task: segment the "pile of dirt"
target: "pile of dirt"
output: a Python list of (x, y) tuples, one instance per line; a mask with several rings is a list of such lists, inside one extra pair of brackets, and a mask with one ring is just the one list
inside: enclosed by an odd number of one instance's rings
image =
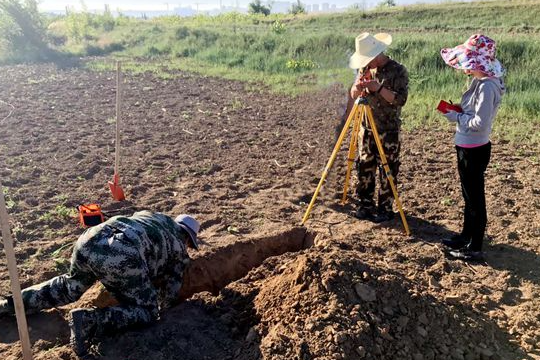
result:
[(257, 359), (252, 355), (259, 352), (263, 359), (427, 359), (503, 359), (509, 353), (508, 340), (496, 325), (472, 313), (466, 306), (460, 305), (457, 298), (449, 296), (442, 300), (428, 294), (429, 288), (409, 280), (403, 274), (369, 260), (369, 253), (351, 243), (331, 244), (321, 242), (317, 247), (299, 253), (271, 259), (243, 279), (226, 287), (217, 299), (207, 299), (211, 308), (222, 308), (221, 318), (229, 318), (232, 325), (246, 333), (244, 359)]

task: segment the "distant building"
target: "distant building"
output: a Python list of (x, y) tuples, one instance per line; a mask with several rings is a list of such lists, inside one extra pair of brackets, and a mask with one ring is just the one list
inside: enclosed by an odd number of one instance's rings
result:
[(318, 12), (319, 10), (319, 4), (313, 4), (312, 7), (312, 11), (314, 12)]
[(271, 12), (274, 13), (288, 13), (291, 8), (291, 2), (277, 1), (273, 3), (272, 2)]
[(326, 12), (329, 11), (329, 4), (327, 3), (323, 3), (322, 6), (322, 11)]
[(190, 7), (177, 7), (173, 9), (173, 13), (179, 16), (187, 17), (196, 15), (196, 10)]

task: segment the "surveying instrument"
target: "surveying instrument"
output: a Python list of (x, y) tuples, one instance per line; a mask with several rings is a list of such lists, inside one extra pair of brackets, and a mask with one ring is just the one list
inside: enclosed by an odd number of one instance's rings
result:
[(352, 131), (347, 160), (347, 168), (343, 193), (342, 204), (346, 203), (349, 184), (352, 166), (356, 156), (356, 152), (359, 138), (359, 134), (363, 121), (369, 124), (373, 134), (381, 161), (381, 165), (380, 171), (384, 170), (384, 172), (388, 180), (398, 208), (406, 235), (409, 236), (410, 232), (395, 185), (393, 176), (390, 170), (373, 116), (372, 110), (369, 105), (365, 94), (361, 94), (355, 101), (331, 155), (324, 169), (320, 180), (314, 194), (302, 220), (301, 224), (304, 225), (312, 209), (328, 173), (332, 166), (343, 141), (346, 136), (348, 131), (352, 123)]

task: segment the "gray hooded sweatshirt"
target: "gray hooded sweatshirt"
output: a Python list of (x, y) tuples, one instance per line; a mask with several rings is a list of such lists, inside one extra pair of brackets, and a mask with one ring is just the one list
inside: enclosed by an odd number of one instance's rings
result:
[(474, 78), (471, 83), (468, 89), (462, 96), (461, 105), (463, 112), (458, 114), (457, 121), (455, 139), (455, 144), (459, 145), (484, 144), (489, 142), (489, 138), (498, 108), (505, 90), (504, 84), (501, 78), (486, 78), (479, 79)]

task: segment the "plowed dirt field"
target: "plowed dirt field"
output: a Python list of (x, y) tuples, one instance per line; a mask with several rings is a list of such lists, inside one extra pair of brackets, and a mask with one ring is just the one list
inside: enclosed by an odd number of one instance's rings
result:
[[(451, 126), (403, 132), (399, 191), (413, 236), (405, 237), (399, 219), (378, 225), (351, 217), (355, 200), (343, 207), (340, 203), (346, 152), (342, 149), (305, 228), (298, 226), (333, 146), (345, 93), (337, 87), (295, 98), (271, 94), (262, 87), (185, 73), (173, 73), (170, 79), (160, 79), (151, 74), (126, 74), (124, 88), (121, 179), (128, 200), (114, 203), (107, 186), (113, 172), (114, 155), (115, 73), (94, 72), (78, 68), (59, 69), (52, 65), (25, 65), (0, 68), (0, 177), (6, 192), (22, 285), (26, 287), (67, 271), (72, 244), (83, 231), (72, 214), (79, 203), (98, 202), (110, 214), (128, 214), (144, 208), (171, 214), (189, 213), (202, 223), (201, 239), (206, 242), (199, 253), (191, 253), (194, 260), (186, 281), (183, 304), (162, 313), (162, 319), (151, 326), (99, 340), (92, 351), (102, 359), (417, 359), (540, 359), (540, 167), (538, 146), (514, 144), (495, 138), (486, 184), (489, 223), (485, 262), (469, 264), (448, 258), (440, 240), (460, 230), (462, 204)], [(80, 306), (105, 306), (109, 301), (97, 285), (76, 304), (29, 316), (30, 335), (36, 359), (76, 359), (69, 346), (68, 310)], [(21, 355), (15, 319), (0, 319), (0, 358), (15, 359)], [(0, 252), (0, 296), (9, 295), (9, 280), (4, 253)]]

